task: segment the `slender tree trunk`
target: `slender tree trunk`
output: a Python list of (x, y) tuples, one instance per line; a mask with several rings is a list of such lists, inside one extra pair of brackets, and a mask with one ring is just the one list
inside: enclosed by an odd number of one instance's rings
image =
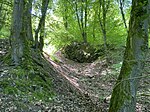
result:
[(97, 6), (95, 10), (94, 8), (94, 13), (95, 17), (94, 15), (93, 26), (93, 32), (92, 30), (93, 37), (94, 42), (95, 41), (95, 37), (96, 39), (95, 34), (95, 28), (97, 17), (97, 13), (99, 16), (97, 8)]
[[(40, 49), (41, 52), (42, 50), (44, 45), (44, 41), (45, 27), (45, 22), (46, 14), (49, 2), (49, 0), (42, 0), (42, 6), (41, 10), (42, 16), (40, 19), (38, 27), (35, 32), (35, 45), (36, 49)], [(39, 31), (40, 33), (40, 38), (39, 35)]]
[(94, 17), (93, 26), (92, 32), (93, 38), (94, 42), (95, 41), (95, 37), (96, 39), (95, 34), (95, 25), (96, 17)]
[(123, 2), (125, 1), (119, 0), (120, 8), (121, 13), (123, 22), (124, 24), (124, 26), (128, 33), (128, 28), (126, 22), (125, 15), (123, 9)]
[(32, 1), (34, 0), (29, 0), (29, 1), (28, 5), (29, 3), (27, 10), (26, 14), (27, 12), (27, 21), (28, 19), (27, 28), (27, 38), (31, 41), (29, 42), (33, 42), (33, 38), (32, 27), (32, 21), (31, 17), (32, 5)]
[(65, 1), (64, 6), (65, 10), (64, 8), (64, 17), (63, 18), (64, 22), (64, 26), (67, 31), (68, 29), (68, 8), (67, 1)]
[(81, 32), (81, 36), (82, 34), (82, 30), (80, 21), (78, 13), (78, 5), (76, 0), (75, 1), (75, 11), (78, 23), (79, 28)]
[(136, 104), (136, 95), (138, 86), (139, 78), (141, 75), (144, 65), (145, 60), (145, 55), (147, 51), (148, 47), (148, 20), (150, 16), (149, 10), (146, 9), (150, 6), (150, 3), (149, 4), (150, 0), (133, 0), (132, 3), (132, 8), (129, 26), (129, 31), (127, 39), (126, 51), (125, 51), (123, 64), (121, 70), (121, 71), (116, 84), (113, 90), (113, 91), (110, 104), (109, 112), (135, 112)]
[[(110, 4), (110, 0), (107, 1), (107, 2), (104, 0), (99, 0), (99, 14), (98, 15), (100, 27), (103, 35), (104, 46), (106, 59), (108, 65), (108, 52), (107, 43), (107, 39), (106, 24), (106, 17), (108, 9)], [(102, 12), (102, 18), (101, 15), (101, 10)]]
[(87, 25), (87, 1), (83, 0), (81, 2), (81, 8), (80, 12), (80, 16), (79, 18), (78, 4), (76, 0), (75, 1), (75, 11), (77, 18), (78, 23), (82, 38), (83, 38), (84, 43), (87, 43), (87, 31), (86, 33)]
[(107, 14), (106, 10), (106, 6), (105, 8), (106, 3), (105, 0), (103, 0), (102, 6), (103, 14), (103, 32), (104, 46), (106, 53), (107, 51), (107, 43), (106, 30), (106, 12)]
[(81, 23), (82, 31), (81, 29), (83, 41), (86, 43), (85, 31), (84, 26), (84, 0), (82, 0), (81, 5)]
[[(83, 32), (82, 29), (83, 31), (82, 26), (82, 22), (81, 24), (78, 12), (78, 5), (76, 0), (75, 1), (75, 11), (78, 23), (79, 28), (81, 33), (82, 38), (83, 36)], [(81, 18), (82, 18), (82, 17), (81, 16)]]
[(85, 38), (84, 42), (85, 41), (86, 44), (87, 42), (87, 19), (88, 13), (87, 15), (88, 11), (87, 13), (88, 9), (87, 10), (88, 6), (87, 0), (85, 0), (85, 9), (84, 7), (85, 11), (85, 16), (84, 27), (84, 31), (85, 35), (84, 33)]
[(43, 49), (44, 43), (45, 31), (45, 18), (44, 21), (43, 20), (42, 25), (40, 33), (40, 38), (39, 36), (40, 41), (39, 48), (41, 52)]

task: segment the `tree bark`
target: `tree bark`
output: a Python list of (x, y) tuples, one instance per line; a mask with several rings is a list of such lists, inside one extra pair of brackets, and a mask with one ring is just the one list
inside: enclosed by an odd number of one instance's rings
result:
[(148, 21), (150, 13), (149, 14), (150, 7), (148, 10), (148, 8), (150, 5), (149, 0), (133, 0), (132, 3), (132, 7), (130, 20), (129, 27), (129, 31), (127, 39), (126, 49), (125, 51), (123, 64), (121, 69), (119, 77), (118, 77), (116, 85), (114, 87), (111, 99), (110, 104), (109, 112), (135, 112), (136, 106), (136, 96), (139, 79), (140, 75), (141, 76), (144, 65), (145, 60), (145, 55), (148, 48)]
[[(40, 49), (41, 52), (42, 50), (44, 45), (44, 41), (45, 29), (45, 22), (46, 14), (49, 2), (49, 0), (42, 0), (42, 4), (41, 11), (42, 15), (40, 19), (38, 27), (35, 32), (35, 45), (36, 49)], [(40, 38), (39, 35), (39, 31), (40, 33)]]
[(32, 42), (33, 42), (33, 38), (32, 27), (32, 23), (31, 19), (32, 21), (31, 17), (32, 5), (32, 1), (34, 0), (29, 0), (29, 1), (28, 5), (29, 3), (27, 10), (26, 14), (27, 12), (27, 21), (28, 19), (27, 26), (27, 38)]
[(23, 59), (23, 55), (24, 57), (25, 53), (29, 53), (30, 52), (29, 49), (29, 40), (33, 41), (32, 34), (31, 17), (31, 11), (32, 1), (30, 0), (14, 0), (13, 15), (12, 25), (11, 32), (11, 38), (10, 36), (12, 50), (11, 52), (11, 56), (13, 63), (13, 64), (17, 65), (20, 64)]
[(12, 25), (11, 34), (11, 44), (12, 50), (11, 54), (12, 60), (14, 64), (19, 64), (21, 57), (22, 59), (23, 53), (23, 48), (24, 48), (22, 36), (23, 34), (23, 15), (24, 5), (25, 5), (23, 0), (14, 0), (13, 17)]

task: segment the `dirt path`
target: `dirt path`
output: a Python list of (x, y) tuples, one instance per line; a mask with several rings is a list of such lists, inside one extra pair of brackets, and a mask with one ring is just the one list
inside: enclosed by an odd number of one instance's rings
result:
[[(111, 68), (106, 66), (106, 64), (105, 60), (98, 60), (92, 63), (78, 63), (65, 58), (61, 53), (59, 50), (55, 55), (55, 57), (60, 61), (56, 62), (51, 61), (51, 62), (53, 65), (58, 71), (61, 74), (70, 82), (70, 84), (74, 85), (74, 87), (78, 89), (81, 93), (86, 94), (88, 95), (94, 104), (99, 106), (100, 107), (101, 107), (103, 112), (107, 112), (108, 111), (110, 96), (118, 74), (119, 74), (119, 71), (112, 69)], [(145, 101), (140, 98), (138, 98), (137, 107), (137, 111), (135, 112), (150, 112), (149, 101), (148, 103), (147, 99), (145, 96), (146, 101)], [(141, 88), (138, 93), (141, 91), (147, 91), (147, 89)], [(147, 84), (146, 85), (142, 83), (145, 80), (141, 80), (141, 86), (143, 85), (147, 86)], [(146, 102), (147, 102), (144, 106), (143, 104)], [(115, 74), (114, 72), (115, 70)], [(147, 82), (147, 78), (146, 81)]]
[(102, 109), (103, 107), (103, 112), (105, 112), (108, 108), (109, 100), (113, 85), (115, 81), (115, 79), (116, 78), (112, 77), (112, 80), (107, 81), (111, 76), (107, 75), (110, 71), (111, 70), (106, 67), (106, 62), (104, 61), (98, 60), (92, 63), (78, 63), (67, 59), (62, 55), (60, 51), (55, 54), (55, 55), (59, 62), (55, 62), (53, 61), (45, 55), (47, 58), (60, 74), (62, 74), (69, 82), (83, 94), (85, 94), (90, 97), (90, 98), (95, 105), (99, 105)]

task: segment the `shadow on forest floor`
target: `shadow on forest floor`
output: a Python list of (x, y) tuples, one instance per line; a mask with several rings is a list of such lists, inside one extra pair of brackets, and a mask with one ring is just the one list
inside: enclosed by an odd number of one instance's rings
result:
[[(103, 59), (96, 60), (95, 62), (91, 63), (78, 63), (71, 60), (65, 58), (61, 51), (57, 51), (59, 52), (55, 53), (55, 57), (58, 59), (58, 63), (56, 62), (51, 61), (51, 62), (56, 69), (57, 69), (60, 74), (63, 74), (66, 79), (70, 81), (70, 84), (72, 84), (77, 88), (84, 93), (89, 95), (93, 102), (101, 107), (103, 112), (109, 111), (108, 110), (109, 106), (109, 102), (111, 95), (112, 90), (115, 83), (119, 74), (121, 66), (121, 62), (116, 64), (113, 64), (113, 63), (109, 66), (107, 66), (106, 61)], [(147, 74), (145, 71), (143, 74), (143, 78), (141, 78), (139, 90), (137, 96), (137, 112), (150, 112), (150, 80), (149, 76), (150, 74)], [(148, 63), (147, 64), (144, 71), (147, 70), (149, 70), (150, 67)]]
[[(60, 51), (58, 51), (54, 56), (58, 59), (57, 62), (53, 61), (52, 60), (48, 55), (44, 53), (44, 55), (46, 58), (53, 66), (65, 79), (69, 81), (70, 85), (73, 85), (75, 89), (81, 92), (81, 94), (85, 94), (91, 99), (94, 104), (101, 108), (103, 112), (107, 112), (109, 105), (110, 96), (114, 85), (120, 70), (121, 65), (120, 61), (115, 64), (111, 64), (110, 66), (106, 66), (106, 61), (102, 59), (100, 59), (92, 63), (78, 63), (67, 59), (62, 55)], [(28, 102), (23, 100), (23, 102), (22, 103), (22, 99), (15, 99), (15, 97), (12, 98), (12, 96), (0, 94), (0, 108), (5, 105), (7, 107), (6, 110), (11, 110), (11, 107), (14, 107), (14, 104), (16, 101), (17, 105), (23, 106), (21, 105), (27, 105), (27, 107), (30, 111), (28, 112), (36, 112), (40, 110), (42, 111), (40, 112), (92, 112), (85, 109), (88, 105), (83, 101), (73, 94), (74, 91), (67, 92), (65, 88), (61, 83), (62, 82), (55, 82), (53, 83), (57, 83), (58, 94), (53, 101), (55, 102), (44, 103), (43, 101), (33, 102), (33, 104), (28, 104)], [(141, 78), (140, 85), (137, 96), (137, 111), (135, 112), (150, 112), (150, 79), (148, 75), (150, 75), (150, 65), (148, 61), (144, 70), (143, 76), (146, 76)], [(8, 46), (5, 45), (9, 44), (7, 40), (0, 40), (0, 77), (2, 74), (3, 69), (7, 69), (8, 67), (9, 66), (2, 65), (3, 58), (6, 54), (8, 50)], [(6, 112), (1, 110), (0, 110), (0, 112)], [(0, 81), (3, 81), (2, 78)], [(1, 92), (1, 87), (0, 90)], [(95, 112), (97, 111), (92, 111)]]

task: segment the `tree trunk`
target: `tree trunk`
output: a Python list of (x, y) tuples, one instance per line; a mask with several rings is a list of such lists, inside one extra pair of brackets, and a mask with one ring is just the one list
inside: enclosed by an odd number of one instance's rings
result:
[(32, 42), (33, 42), (33, 38), (32, 27), (31, 15), (32, 7), (32, 1), (34, 0), (29, 0), (29, 1), (28, 5), (29, 3), (27, 10), (26, 14), (27, 12), (27, 21), (28, 19), (27, 26), (27, 38)]
[(123, 3), (124, 1), (123, 0), (119, 0), (120, 9), (122, 17), (122, 18), (124, 25), (124, 26), (128, 33), (128, 28), (126, 22), (125, 15), (123, 9), (124, 11), (123, 7)]
[(11, 56), (13, 63), (13, 64), (17, 65), (21, 63), (24, 58), (23, 57), (25, 54), (30, 52), (29, 49), (29, 43), (33, 41), (32, 31), (31, 20), (31, 15), (32, 1), (30, 0), (14, 0), (13, 17), (12, 23), (11, 34), (10, 38), (12, 50), (11, 52)]
[[(87, 31), (86, 33), (87, 25), (87, 0), (86, 1), (84, 0), (81, 1), (81, 8), (79, 13), (78, 9), (79, 11), (78, 6), (78, 4), (76, 0), (75, 1), (75, 11), (77, 18), (78, 23), (82, 38), (83, 38), (83, 42), (86, 43), (87, 43)], [(79, 16), (80, 13), (80, 18)]]
[[(36, 49), (40, 49), (41, 52), (42, 50), (44, 45), (44, 41), (45, 29), (45, 22), (46, 14), (49, 2), (49, 0), (42, 0), (42, 5), (41, 9), (42, 17), (40, 19), (38, 27), (35, 32), (35, 45)], [(40, 38), (39, 35), (39, 31), (40, 33)]]
[(85, 17), (84, 21), (85, 19), (84, 24), (84, 34), (85, 38), (84, 36), (84, 42), (87, 43), (87, 22), (88, 10), (88, 5), (87, 0), (85, 0), (85, 9), (84, 7), (85, 11)]
[(113, 90), (112, 96), (111, 98), (109, 112), (135, 112), (136, 104), (136, 96), (139, 79), (139, 78), (141, 75), (144, 65), (145, 54), (148, 48), (148, 26), (149, 12), (148, 7), (150, 4), (149, 2), (148, 4), (148, 0), (133, 0), (132, 3), (132, 8), (129, 26), (129, 31), (127, 39), (126, 51), (125, 51), (123, 64), (121, 70), (121, 71), (116, 84)]
[(22, 30), (23, 32), (23, 15), (24, 17), (23, 12), (24, 8), (25, 4), (24, 6), (24, 1), (22, 0), (14, 0), (14, 6), (13, 10), (14, 8), (13, 19), (12, 23), (11, 36), (11, 41), (12, 45), (11, 43), (12, 47), (11, 45), (12, 49), (12, 53), (11, 54), (12, 60), (15, 65), (19, 64), (21, 57), (22, 59), (23, 53), (23, 47), (24, 49), (23, 40), (22, 38), (23, 38), (22, 32), (23, 34)]
[[(107, 2), (104, 0), (99, 0), (99, 11), (98, 15), (100, 27), (103, 35), (104, 46), (105, 54), (107, 63), (108, 65), (108, 51), (107, 48), (108, 50), (107, 45), (107, 39), (106, 24), (106, 17), (108, 9), (110, 4), (110, 0), (107, 1)], [(101, 10), (102, 12), (102, 18), (101, 15)]]
[(63, 18), (64, 22), (64, 26), (67, 31), (68, 29), (68, 5), (67, 1), (64, 1), (64, 9), (65, 7), (64, 12)]

